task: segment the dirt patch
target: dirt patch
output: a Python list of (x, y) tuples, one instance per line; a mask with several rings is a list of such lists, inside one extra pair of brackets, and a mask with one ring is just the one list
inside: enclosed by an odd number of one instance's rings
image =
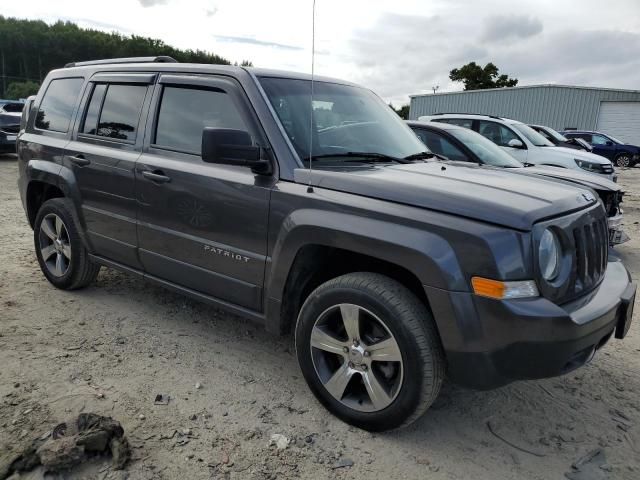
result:
[[(637, 317), (625, 342), (611, 341), (590, 364), (564, 377), (534, 382), (520, 382), (491, 392), (474, 392), (447, 384), (433, 408), (409, 429), (383, 434), (371, 434), (351, 427), (330, 416), (310, 394), (298, 369), (289, 338), (277, 339), (247, 321), (144, 283), (122, 273), (103, 269), (94, 286), (78, 292), (62, 292), (50, 286), (41, 274), (33, 253), (32, 236), (16, 189), (17, 167), (15, 157), (0, 157), (0, 452), (17, 450), (17, 439), (30, 440), (39, 432), (51, 429), (61, 420), (88, 410), (120, 420), (134, 452), (125, 473), (114, 471), (109, 460), (98, 461), (64, 478), (102, 479), (111, 478), (162, 479), (182, 478), (277, 479), (393, 478), (468, 479), (558, 479), (571, 472), (573, 463), (599, 448), (607, 455), (603, 479), (640, 479), (640, 321)], [(627, 231), (633, 240), (617, 249), (637, 281), (640, 269), (640, 168), (620, 172), (620, 182), (627, 190), (624, 204)], [(159, 394), (169, 397), (169, 402), (154, 402)]]

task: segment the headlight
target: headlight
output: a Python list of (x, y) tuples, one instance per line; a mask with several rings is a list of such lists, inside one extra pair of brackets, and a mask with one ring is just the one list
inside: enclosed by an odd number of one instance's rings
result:
[(547, 281), (553, 281), (557, 276), (559, 272), (560, 260), (560, 245), (557, 237), (551, 230), (546, 229), (541, 236), (538, 251), (538, 258), (540, 271), (543, 277)]
[(579, 159), (574, 159), (575, 163), (581, 168), (587, 171), (592, 172), (599, 172), (602, 168), (600, 163), (591, 162)]

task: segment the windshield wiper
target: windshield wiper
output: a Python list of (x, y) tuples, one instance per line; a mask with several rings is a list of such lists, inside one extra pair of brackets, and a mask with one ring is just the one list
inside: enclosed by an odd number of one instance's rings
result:
[(417, 160), (424, 159), (435, 158), (446, 161), (451, 160), (447, 157), (433, 152), (428, 151), (424, 151), (404, 157), (404, 160)]
[[(345, 162), (354, 162), (366, 160), (374, 162), (395, 162), (404, 164), (411, 162), (405, 159), (395, 157), (381, 153), (373, 152), (357, 152), (351, 151), (349, 152), (343, 152), (330, 154), (314, 155), (311, 157), (306, 157), (302, 160), (306, 161), (326, 158), (343, 158), (348, 157), (348, 160), (342, 160)], [(354, 158), (359, 156), (359, 159)]]

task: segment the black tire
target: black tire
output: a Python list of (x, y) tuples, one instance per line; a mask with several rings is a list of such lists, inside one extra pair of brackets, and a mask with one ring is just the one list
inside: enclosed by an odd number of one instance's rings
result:
[(631, 155), (627, 153), (622, 153), (617, 156), (616, 155), (615, 162), (616, 166), (620, 168), (628, 168), (632, 166), (631, 161)]
[[(295, 334), (296, 353), (303, 375), (313, 393), (328, 410), (347, 423), (369, 431), (384, 431), (408, 425), (422, 416), (438, 396), (445, 373), (445, 359), (433, 318), (424, 304), (409, 290), (400, 283), (381, 274), (360, 272), (347, 274), (326, 282), (312, 292), (302, 306), (296, 325)], [(385, 408), (375, 411), (361, 411), (351, 408), (328, 391), (314, 365), (314, 353), (318, 351), (311, 347), (311, 336), (317, 321), (328, 311), (341, 303), (361, 307), (367, 314), (371, 313), (381, 320), (396, 342), (401, 354), (403, 374), (394, 398)], [(362, 316), (358, 315), (358, 324), (362, 325)], [(350, 355), (345, 352), (345, 363)], [(373, 373), (375, 368), (371, 367), (369, 373)]]
[[(73, 204), (69, 199), (61, 198), (54, 198), (43, 203), (38, 212), (34, 225), (34, 244), (38, 262), (43, 273), (49, 282), (59, 289), (72, 290), (85, 287), (94, 281), (100, 271), (100, 266), (90, 261), (88, 253), (80, 236), (73, 213)], [(46, 218), (50, 219), (53, 214), (62, 220), (66, 232), (65, 241), (70, 247), (70, 258), (66, 260), (66, 267), (63, 274), (57, 276), (47, 265), (42, 252), (42, 239), (45, 234), (43, 222)]]

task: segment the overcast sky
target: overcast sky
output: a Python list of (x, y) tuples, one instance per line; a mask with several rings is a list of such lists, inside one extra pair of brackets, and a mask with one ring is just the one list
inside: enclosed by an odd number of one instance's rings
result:
[[(397, 105), (407, 101), (409, 94), (428, 92), (437, 84), (441, 91), (460, 90), (462, 85), (450, 83), (447, 72), (472, 60), (482, 64), (492, 60), (502, 72), (520, 79), (520, 85), (554, 83), (640, 89), (640, 0), (520, 0), (316, 0), (316, 73), (350, 80), (370, 87), (387, 100)], [(49, 23), (59, 19), (74, 21), (84, 27), (160, 38), (175, 47), (208, 50), (233, 61), (251, 60), (255, 66), (310, 72), (312, 0), (108, 0), (23, 0), (19, 2), (0, 0), (2, 15), (45, 20)]]

